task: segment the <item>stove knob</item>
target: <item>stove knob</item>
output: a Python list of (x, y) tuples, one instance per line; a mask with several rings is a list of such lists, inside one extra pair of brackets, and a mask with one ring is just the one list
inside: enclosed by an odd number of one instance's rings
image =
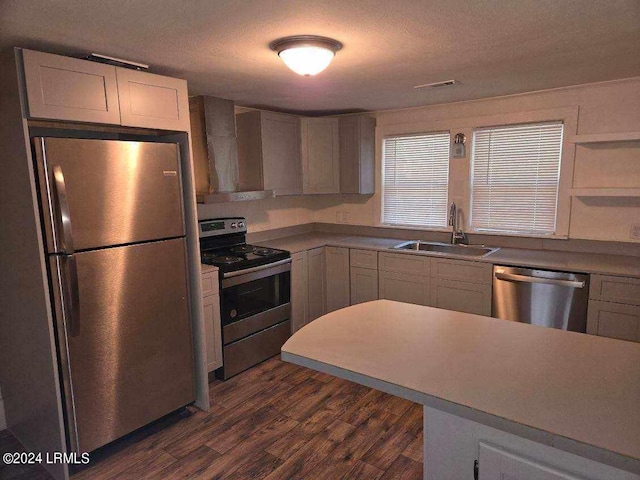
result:
[(231, 223), (231, 228), (237, 228), (237, 226), (235, 222)]
[(239, 222), (237, 226), (239, 227), (237, 228), (242, 228), (246, 225), (245, 224), (244, 222)]

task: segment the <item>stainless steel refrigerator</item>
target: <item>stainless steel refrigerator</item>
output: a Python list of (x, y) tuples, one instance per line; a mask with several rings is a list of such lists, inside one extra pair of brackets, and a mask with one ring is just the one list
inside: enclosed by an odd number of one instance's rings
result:
[(46, 137), (33, 139), (49, 273), (64, 399), (69, 449), (76, 452), (89, 452), (195, 400), (195, 377), (188, 297), (185, 234), (178, 145), (174, 144)]

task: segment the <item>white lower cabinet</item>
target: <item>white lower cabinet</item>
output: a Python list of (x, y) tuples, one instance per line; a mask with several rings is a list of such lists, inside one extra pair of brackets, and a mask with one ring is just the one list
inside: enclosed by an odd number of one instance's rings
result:
[(450, 310), (487, 316), (491, 316), (492, 287), (491, 283), (486, 285), (459, 281), (436, 278), (431, 280), (431, 305), (435, 307)]
[(326, 313), (346, 307), (350, 305), (349, 258), (349, 249), (338, 247), (325, 247), (326, 303)]
[(430, 305), (430, 278), (421, 276), (408, 274), (383, 271), (378, 271), (379, 281), (379, 298), (421, 305)]
[(308, 257), (308, 321), (312, 321), (326, 313), (326, 295), (325, 254), (325, 248), (321, 247), (307, 251)]
[(378, 271), (376, 270), (358, 267), (350, 267), (350, 293), (351, 305), (376, 300), (378, 299)]
[(640, 342), (640, 279), (635, 278), (598, 275), (591, 275), (588, 310), (587, 333), (596, 335), (625, 340)]
[(540, 443), (467, 419), (425, 406), (423, 419), (424, 423), (424, 480), (474, 479), (474, 462), (478, 462), (478, 480), (640, 480), (640, 476), (599, 462)]
[(203, 310), (205, 326), (205, 336), (207, 360), (208, 371), (210, 372), (222, 366), (223, 364), (221, 332), (220, 297), (218, 290), (217, 277), (217, 272), (208, 272), (202, 274), (203, 294)]
[(290, 300), (291, 306), (291, 319), (292, 333), (303, 327), (308, 322), (308, 260), (307, 251), (304, 251), (292, 254), (291, 281), (291, 296)]
[(292, 332), (297, 331), (312, 320), (324, 315), (326, 299), (325, 292), (325, 247), (313, 249), (292, 254), (291, 291), (291, 306)]
[(430, 306), (431, 302), (430, 285), (431, 258), (423, 256), (380, 252), (378, 258), (379, 298), (408, 303)]

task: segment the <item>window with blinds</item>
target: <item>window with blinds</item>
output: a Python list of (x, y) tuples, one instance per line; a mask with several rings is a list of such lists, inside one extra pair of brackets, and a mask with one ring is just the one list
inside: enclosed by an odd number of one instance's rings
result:
[(474, 133), (471, 187), (472, 191), (471, 228), (476, 231), (542, 235), (553, 235), (555, 230), (563, 132), (563, 124), (559, 122), (476, 129)]
[(386, 224), (431, 227), (447, 227), (447, 212), (450, 136), (448, 132), (385, 138), (383, 148), (383, 197), (382, 222)]

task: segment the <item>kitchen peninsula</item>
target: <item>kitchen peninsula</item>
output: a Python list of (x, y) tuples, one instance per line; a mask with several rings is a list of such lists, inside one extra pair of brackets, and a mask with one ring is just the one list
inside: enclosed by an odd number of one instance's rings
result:
[(472, 478), (475, 461), (479, 460), (479, 480), (498, 478), (591, 479), (640, 479), (640, 344), (527, 325), (474, 315), (384, 300), (378, 300), (334, 311), (303, 327), (282, 348), (283, 360), (362, 384), (424, 405), (424, 478), (432, 480)]

